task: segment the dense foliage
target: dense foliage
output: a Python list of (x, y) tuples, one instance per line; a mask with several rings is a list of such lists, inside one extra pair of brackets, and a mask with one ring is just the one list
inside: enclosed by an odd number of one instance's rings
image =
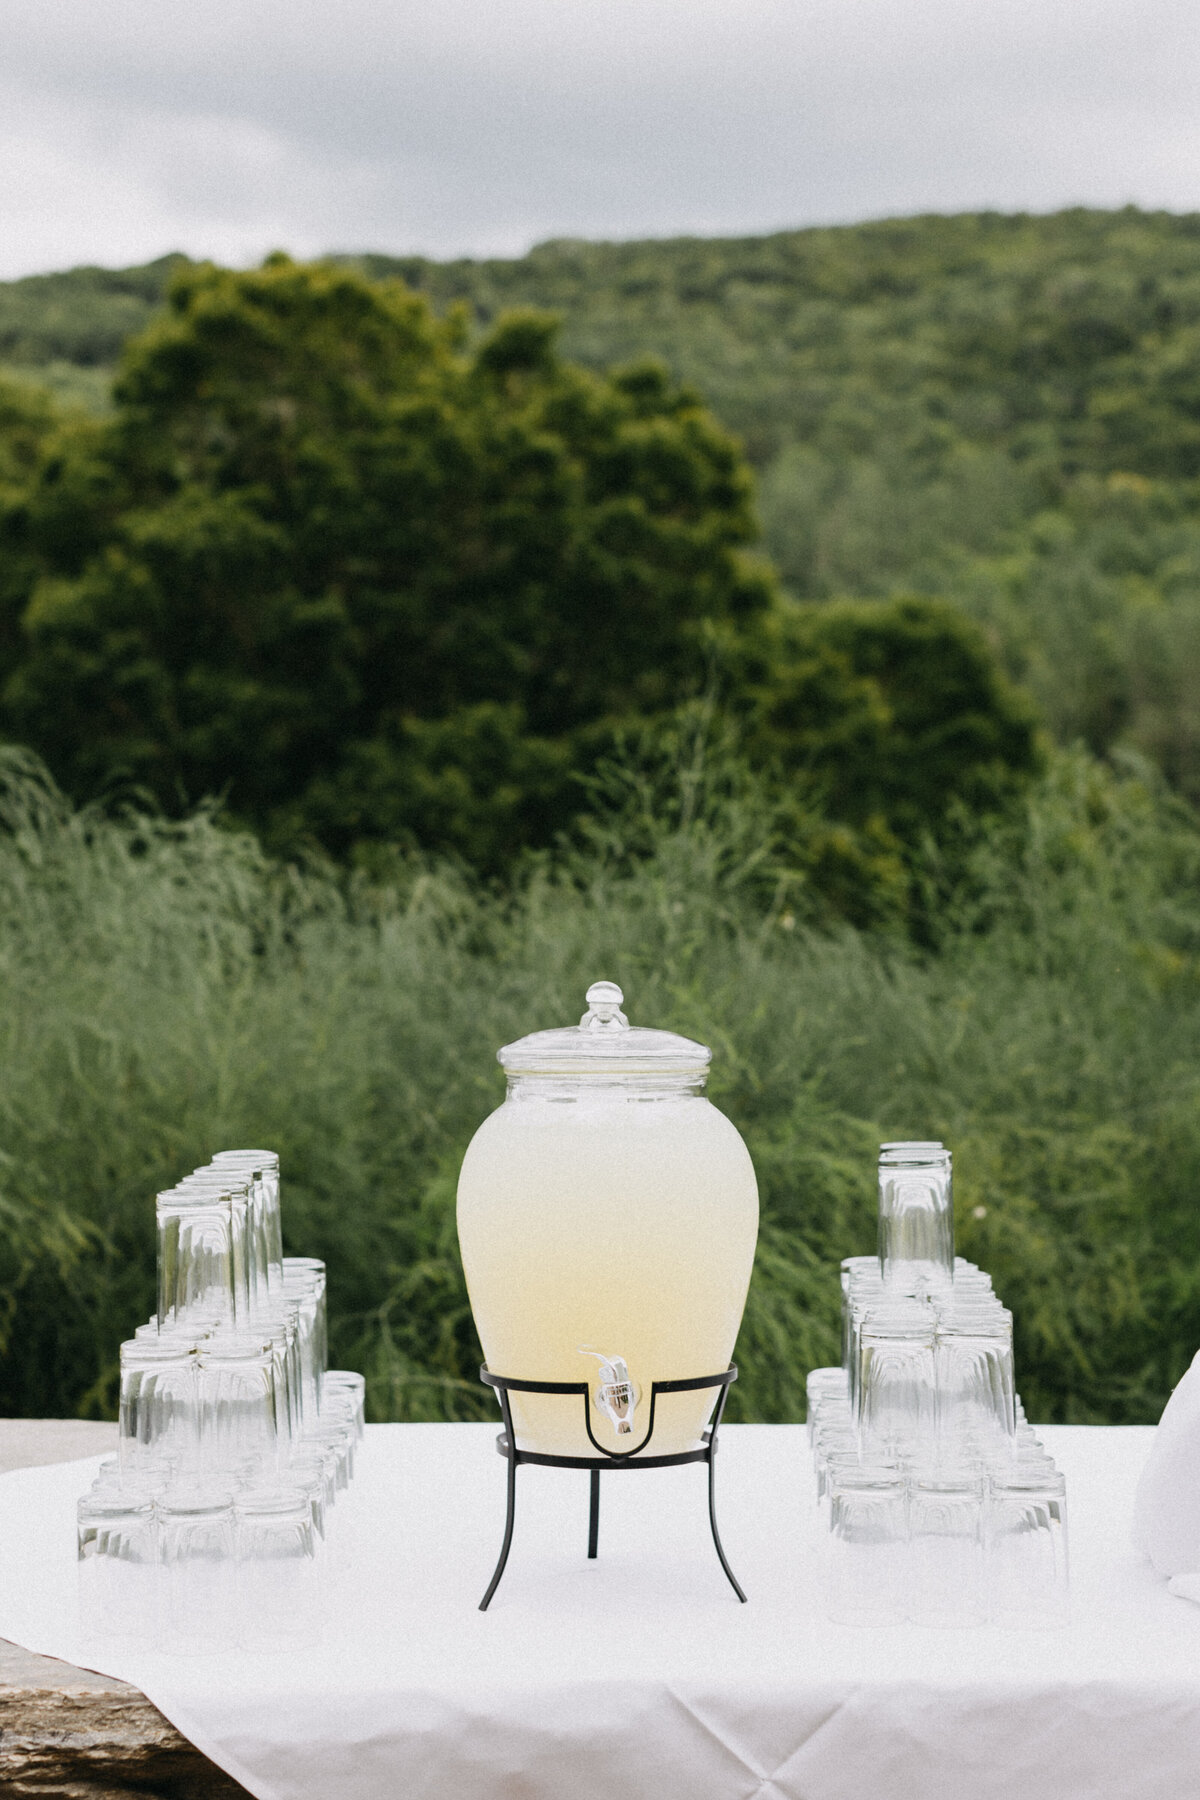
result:
[(836, 1354), (837, 1259), (871, 1247), (875, 1151), (881, 1138), (932, 1134), (954, 1145), (959, 1245), (989, 1267), (1016, 1314), (1021, 1385), (1032, 1417), (1150, 1420), (1200, 1340), (1200, 1220), (1192, 1191), (1200, 1147), (1200, 911), (1196, 830), (1143, 779), (1107, 774), (1083, 755), (1057, 763), (1027, 802), (1025, 830), (979, 854), (975, 905), (931, 960), (878, 933), (813, 934), (785, 910), (764, 907), (753, 874), (761, 827), (750, 800), (731, 798), (719, 769), (693, 771), (685, 816), (653, 827), (649, 856), (627, 862), (625, 816), (598, 821), (592, 846), (564, 869), (531, 871), (504, 905), (443, 870), (414, 863), (376, 890), (271, 866), (254, 843), (197, 818), (182, 824), (78, 815), (8, 752), (0, 859), (0, 1412), (103, 1412), (114, 1403), (117, 1343), (153, 1306), (153, 1192), (222, 1144), (263, 1138), (282, 1152), (289, 1245), (329, 1260), (336, 1356), (368, 1371), (375, 1417), (489, 1416), (455, 1245), (453, 1203), (457, 1166), (472, 1130), (503, 1093), (494, 1048), (528, 1029), (578, 1017), (581, 988), (601, 972), (622, 982), (634, 1021), (673, 1026), (714, 1045), (713, 1096), (746, 1133), (762, 1185), (763, 1231), (739, 1355), (738, 1417), (800, 1417), (805, 1369)]
[(924, 833), (942, 837), (950, 803), (991, 810), (1037, 765), (1033, 720), (960, 614), (920, 598), (814, 612), (781, 601), (769, 570), (744, 554), (755, 532), (749, 467), (692, 393), (643, 360), (599, 377), (561, 360), (548, 315), (511, 311), (463, 354), (461, 316), (437, 320), (426, 301), (398, 283), (278, 256), (248, 275), (204, 267), (178, 272), (166, 316), (128, 346), (110, 418), (47, 429), (30, 476), (0, 507), (0, 562), (7, 594), (0, 730), (38, 750), (73, 797), (86, 799), (131, 782), (177, 810), (220, 792), (232, 816), (287, 850), (314, 839), (337, 856), (395, 843), (458, 853), (478, 870), (502, 871), (523, 846), (548, 845), (585, 806), (585, 782), (623, 738), (658, 734), (705, 688), (741, 726), (746, 757), (791, 808), (791, 864), (814, 893), (860, 918), (909, 909), (909, 862)]

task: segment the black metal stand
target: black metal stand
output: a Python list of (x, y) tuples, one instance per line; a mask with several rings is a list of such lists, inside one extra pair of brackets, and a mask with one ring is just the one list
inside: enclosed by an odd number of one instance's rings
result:
[[(740, 1602), (747, 1600), (727, 1561), (718, 1531), (715, 1508), (715, 1460), (717, 1435), (731, 1383), (737, 1378), (736, 1364), (718, 1375), (652, 1383), (647, 1431), (640, 1443), (626, 1452), (609, 1451), (595, 1439), (591, 1423), (591, 1393), (587, 1381), (561, 1383), (545, 1382), (495, 1375), (483, 1364), (480, 1378), (497, 1392), (505, 1428), (496, 1441), (499, 1453), (507, 1459), (507, 1512), (504, 1538), (498, 1563), (479, 1607), (486, 1611), (502, 1578), (510, 1551), (514, 1527), (517, 1466), (525, 1464), (590, 1470), (590, 1495), (588, 1559), (596, 1558), (598, 1545), (600, 1478), (601, 1470), (654, 1469), (705, 1461), (708, 1466), (708, 1509), (713, 1540), (719, 1561)], [(509, 1392), (583, 1396), (586, 1435), (598, 1453), (596, 1457), (569, 1457), (518, 1449), (509, 1400)], [(703, 1445), (694, 1451), (647, 1457), (641, 1454), (653, 1435), (658, 1395), (701, 1390), (707, 1388), (721, 1389), (712, 1423), (703, 1433)]]

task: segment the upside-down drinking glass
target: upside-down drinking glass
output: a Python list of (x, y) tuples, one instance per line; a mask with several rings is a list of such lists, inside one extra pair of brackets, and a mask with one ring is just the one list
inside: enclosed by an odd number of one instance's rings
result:
[(238, 1494), (235, 1503), (238, 1573), (239, 1637), (245, 1649), (275, 1650), (300, 1647), (316, 1642), (318, 1626), (317, 1539), (309, 1493), (302, 1486), (266, 1487)]
[(983, 1475), (975, 1463), (933, 1465), (913, 1472), (909, 1481), (910, 1587), (908, 1617), (915, 1623), (942, 1626), (959, 1626), (983, 1623), (987, 1616), (984, 1583)]
[(888, 1281), (915, 1272), (929, 1280), (950, 1282), (955, 1270), (950, 1153), (938, 1142), (899, 1142), (882, 1145), (879, 1161), (879, 1257), (883, 1278)]
[(127, 1340), (120, 1348), (118, 1459), (123, 1474), (153, 1462), (188, 1462), (193, 1456), (197, 1440), (197, 1359), (190, 1343), (184, 1336)]
[(232, 1492), (213, 1485), (199, 1483), (169, 1490), (158, 1502), (161, 1565), (159, 1642), (161, 1648), (178, 1655), (228, 1650), (237, 1643), (235, 1564), (236, 1541)]
[(1041, 1467), (1025, 1462), (1001, 1474), (993, 1471), (986, 1506), (987, 1562), (991, 1623), (1019, 1627), (1052, 1627), (1066, 1624), (1069, 1616), (1067, 1531), (1065, 1481), (1048, 1459)]
[(158, 1568), (158, 1532), (156, 1507), (152, 1496), (137, 1486), (120, 1487), (112, 1481), (100, 1484), (77, 1503), (77, 1545), (80, 1621), (85, 1633), (149, 1638), (156, 1628), (156, 1587)]
[(827, 1614), (836, 1624), (879, 1625), (900, 1623), (905, 1618), (908, 1528), (905, 1476), (893, 1467), (849, 1462), (833, 1466), (829, 1490), (829, 1535), (825, 1568), (825, 1599)]
[(867, 1313), (859, 1330), (858, 1423), (864, 1447), (872, 1451), (901, 1449), (932, 1439), (934, 1424), (934, 1385), (936, 1321), (931, 1308), (914, 1303), (907, 1307)]
[(216, 1337), (203, 1343), (197, 1354), (197, 1387), (203, 1433), (202, 1451), (205, 1470), (232, 1476), (247, 1466), (273, 1467), (280, 1442), (274, 1349), (257, 1334), (241, 1336)]
[(997, 1306), (988, 1309), (956, 1310), (938, 1320), (936, 1344), (937, 1418), (939, 1436), (973, 1431), (983, 1443), (994, 1437), (1011, 1442), (1016, 1430), (1012, 1321), (1012, 1314)]

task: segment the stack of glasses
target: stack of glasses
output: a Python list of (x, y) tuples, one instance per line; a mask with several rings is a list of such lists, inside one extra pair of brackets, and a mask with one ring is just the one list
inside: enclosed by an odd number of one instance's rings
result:
[(315, 1640), (321, 1577), (336, 1551), (335, 1509), (342, 1516), (363, 1426), (364, 1383), (360, 1374), (326, 1370), (325, 1267), (318, 1259), (282, 1256), (278, 1157), (270, 1151), (225, 1151), (157, 1199), (159, 1311), (120, 1350), (119, 1451), (78, 1504), (78, 1550), (82, 1623), (95, 1633), (154, 1638), (161, 1648), (180, 1651), (291, 1646)]
[(1067, 1606), (1066, 1512), (1064, 1479), (1026, 1421), (1014, 1384), (1012, 1316), (999, 1302), (987, 1273), (954, 1255), (950, 1155), (939, 1142), (884, 1144), (879, 1162), (879, 1255), (843, 1261), (843, 1367), (814, 1370), (808, 1378), (808, 1418), (820, 1509), (824, 1522), (828, 1614), (840, 1623), (1055, 1625), (1065, 1622)]

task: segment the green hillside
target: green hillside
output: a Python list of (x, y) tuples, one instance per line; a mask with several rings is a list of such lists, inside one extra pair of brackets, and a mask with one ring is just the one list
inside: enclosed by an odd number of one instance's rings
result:
[[(1047, 217), (989, 214), (929, 217), (732, 240), (685, 239), (624, 244), (546, 243), (521, 259), (446, 262), (367, 255), (344, 258), (373, 276), (397, 275), (428, 294), (439, 310), (464, 301), (482, 330), (508, 307), (533, 304), (561, 314), (565, 355), (599, 369), (651, 352), (700, 389), (721, 420), (740, 435), (759, 474), (763, 538), (790, 591), (803, 599), (913, 591), (949, 597), (987, 627), (1013, 674), (1031, 688), (1054, 735), (1103, 752), (1122, 742), (1153, 757), (1191, 797), (1200, 787), (1200, 539), (1194, 519), (1200, 473), (1200, 216), (1074, 210)], [(123, 340), (152, 318), (178, 259), (166, 258), (136, 270), (82, 269), (0, 285), (0, 363), (93, 407)]]

